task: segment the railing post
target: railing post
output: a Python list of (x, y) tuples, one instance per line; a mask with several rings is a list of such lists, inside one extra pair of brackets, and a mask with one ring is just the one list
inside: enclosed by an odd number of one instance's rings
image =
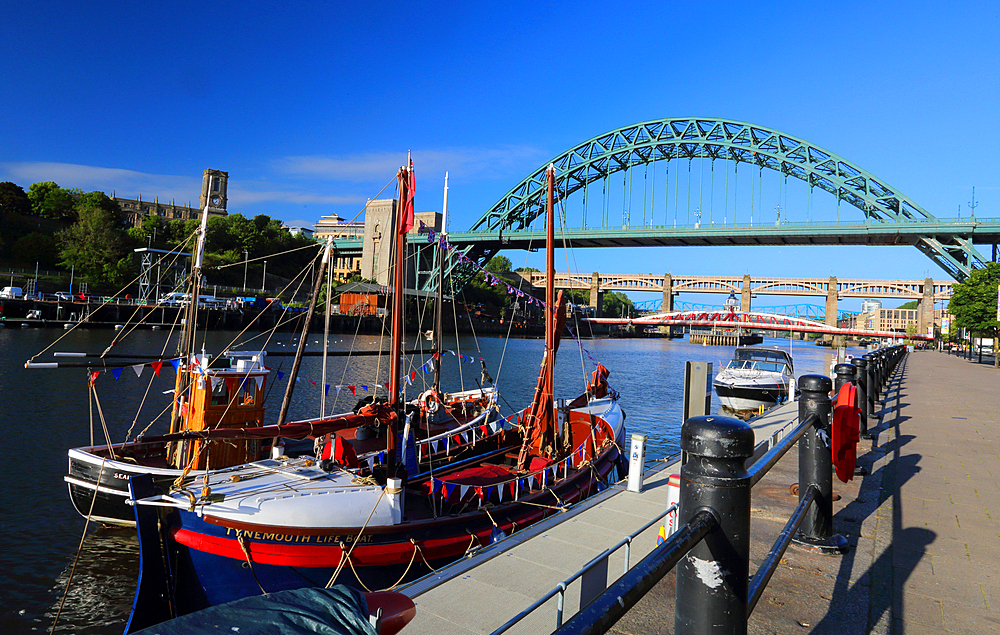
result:
[(875, 404), (878, 395), (877, 376), (875, 372), (876, 360), (874, 354), (867, 354), (864, 356), (867, 361), (867, 367), (865, 371), (866, 377), (866, 393), (868, 406), (867, 411), (867, 418), (872, 419), (877, 419)]
[(678, 635), (706, 635), (710, 634), (742, 635), (746, 633), (749, 557), (751, 485), (745, 467), (746, 460), (753, 455), (754, 433), (748, 424), (737, 419), (713, 416), (689, 418), (682, 426), (681, 447), (687, 454), (689, 460), (681, 467), (679, 526), (686, 525), (698, 511), (707, 510), (715, 516), (719, 526), (693, 547), (677, 566), (677, 582), (674, 632)]
[(855, 373), (856, 369), (854, 365), (843, 363), (841, 364), (837, 364), (834, 368), (835, 376), (834, 393), (833, 397), (835, 400), (844, 384), (851, 383), (855, 383)]
[(799, 531), (794, 540), (796, 544), (813, 552), (831, 555), (847, 553), (847, 542), (844, 537), (833, 533), (832, 478), (833, 474), (830, 419), (832, 405), (829, 395), (833, 383), (828, 377), (817, 375), (806, 375), (799, 378), (798, 385), (801, 392), (799, 400), (799, 417), (801, 422), (815, 415), (816, 423), (810, 427), (799, 441), (798, 471), (799, 475), (798, 491), (800, 500), (805, 496), (808, 488), (815, 487), (817, 491), (815, 501), (805, 512)]
[(867, 377), (867, 360), (863, 357), (858, 357), (853, 359), (853, 364), (856, 368), (856, 384), (858, 388), (858, 404), (861, 410), (860, 417), (860, 433), (864, 438), (868, 433), (868, 429), (867, 424), (869, 408), (867, 394), (868, 394)]

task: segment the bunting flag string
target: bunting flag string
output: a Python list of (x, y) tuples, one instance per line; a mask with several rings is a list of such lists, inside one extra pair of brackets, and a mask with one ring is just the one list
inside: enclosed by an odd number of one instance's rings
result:
[[(457, 251), (457, 258), (460, 263), (467, 265), (483, 274), (486, 281), (492, 286), (503, 285), (507, 288), (507, 292), (525, 300), (542, 308), (546, 307), (545, 302), (530, 295), (511, 285), (501, 278), (491, 273), (460, 251)], [(436, 243), (437, 248), (447, 252), (455, 251), (457, 247), (449, 242), (442, 236), (436, 241), (437, 232), (421, 222), (420, 226), (421, 232), (426, 231), (428, 236), (428, 243)]]

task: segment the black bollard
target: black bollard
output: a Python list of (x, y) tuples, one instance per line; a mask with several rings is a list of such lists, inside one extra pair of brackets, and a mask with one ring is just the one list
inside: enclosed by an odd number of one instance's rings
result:
[(713, 634), (742, 635), (746, 633), (749, 557), (751, 485), (745, 469), (745, 461), (754, 454), (754, 433), (748, 424), (737, 419), (713, 416), (689, 418), (682, 426), (681, 448), (688, 456), (688, 462), (682, 466), (678, 523), (683, 526), (699, 511), (708, 510), (717, 518), (719, 526), (693, 547), (677, 566), (676, 586), (675, 633), (679, 635), (704, 635)]
[(874, 354), (867, 354), (864, 356), (867, 361), (866, 374), (866, 394), (868, 406), (867, 411), (867, 418), (872, 419), (877, 419), (878, 417), (876, 406), (876, 402), (878, 394), (877, 373), (875, 372), (876, 358)]
[(833, 383), (828, 377), (817, 375), (806, 375), (799, 378), (798, 385), (801, 392), (799, 400), (799, 417), (802, 422), (815, 414), (816, 422), (799, 441), (799, 497), (801, 501), (810, 487), (817, 488), (815, 500), (805, 513), (794, 543), (812, 552), (830, 555), (839, 555), (847, 552), (847, 542), (844, 537), (833, 533), (833, 514), (832, 485), (833, 472), (831, 438), (831, 413), (832, 405), (829, 395)]
[(843, 385), (855, 382), (856, 367), (851, 364), (841, 363), (843, 364), (837, 364), (834, 368), (835, 375), (836, 375), (834, 387), (834, 400), (838, 396)]
[(860, 432), (863, 436), (868, 432), (867, 423), (869, 408), (867, 394), (867, 360), (863, 357), (853, 358), (853, 364), (856, 368), (856, 382), (858, 389), (858, 402), (861, 410), (860, 423)]

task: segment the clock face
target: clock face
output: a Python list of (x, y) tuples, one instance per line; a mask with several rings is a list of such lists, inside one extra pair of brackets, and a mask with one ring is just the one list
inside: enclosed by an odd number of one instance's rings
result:
[(212, 204), (214, 205), (218, 205), (220, 202), (220, 198), (217, 196), (213, 196), (211, 199)]

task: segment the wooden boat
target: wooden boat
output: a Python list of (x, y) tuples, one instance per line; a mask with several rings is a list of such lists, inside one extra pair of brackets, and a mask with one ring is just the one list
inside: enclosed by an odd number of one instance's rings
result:
[[(127, 359), (103, 355), (97, 360), (28, 361), (25, 368), (51, 368), (78, 366), (114, 372), (140, 363), (153, 365), (157, 373), (174, 367), (176, 374), (170, 431), (167, 435), (135, 439), (129, 442), (72, 448), (68, 452), (68, 474), (64, 477), (73, 506), (82, 516), (109, 526), (135, 526), (135, 513), (128, 504), (128, 478), (149, 473), (164, 490), (183, 476), (199, 476), (207, 470), (237, 466), (283, 454), (283, 440), (314, 440), (322, 437), (371, 469), (386, 458), (387, 417), (397, 416), (377, 403), (330, 416), (285, 422), (307, 330), (332, 246), (328, 241), (317, 277), (277, 425), (265, 425), (264, 394), (270, 371), (266, 366), (267, 351), (225, 351), (217, 357), (192, 353), (199, 300), (199, 285), (209, 206), (205, 207), (192, 277), (192, 284), (178, 356), (170, 360)], [(435, 357), (436, 385), (407, 407), (411, 412), (424, 407), (414, 423), (414, 437), (418, 460), (426, 464), (461, 460), (467, 453), (480, 451), (486, 443), (501, 444), (508, 426), (498, 417), (497, 394), (493, 386), (447, 393), (440, 389), (440, 369), (445, 359), (439, 343)], [(90, 389), (96, 393), (92, 373)]]
[[(180, 613), (265, 592), (342, 583), (368, 590), (388, 588), (527, 526), (597, 492), (623, 472), (624, 415), (607, 383), (608, 370), (599, 365), (586, 392), (569, 402), (555, 400), (554, 364), (566, 313), (561, 292), (557, 298), (552, 287), (554, 167), (550, 166), (547, 211), (549, 285), (546, 290), (546, 347), (532, 403), (505, 420), (500, 441), (486, 444), (474, 439), (487, 429), (467, 429), (479, 451), (464, 459), (423, 464), (412, 459), (409, 423), (398, 402), (398, 367), (393, 366), (386, 439), (401, 439), (398, 448), (389, 448), (386, 462), (371, 471), (348, 460), (319, 464), (310, 459), (280, 457), (187, 476), (179, 486), (151, 495), (150, 477), (132, 479), (140, 539), (141, 571), (136, 606), (160, 605), (162, 611)], [(401, 297), (393, 304), (393, 346), (397, 346), (401, 316)], [(396, 251), (396, 289), (402, 289), (402, 240)], [(405, 167), (400, 176), (400, 200), (407, 200)], [(171, 566), (167, 572), (162, 566), (164, 555)], [(445, 436), (458, 443), (457, 434)]]

